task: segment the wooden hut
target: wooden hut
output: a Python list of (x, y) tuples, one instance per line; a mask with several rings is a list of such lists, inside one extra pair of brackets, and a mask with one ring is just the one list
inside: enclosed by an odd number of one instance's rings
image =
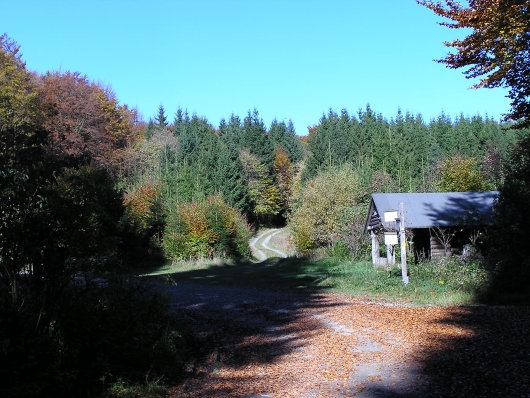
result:
[(372, 254), (374, 265), (382, 265), (388, 260), (379, 257), (378, 237), (385, 232), (395, 231), (396, 223), (391, 221), (385, 221), (384, 216), (385, 212), (396, 211), (400, 203), (404, 203), (404, 209), (407, 235), (413, 244), (413, 248), (416, 259), (423, 258), (432, 258), (461, 252), (466, 245), (477, 239), (479, 231), (492, 223), (493, 207), (498, 195), (497, 191), (481, 192), (418, 193), (373, 193), (366, 221), (364, 232), (372, 236)]

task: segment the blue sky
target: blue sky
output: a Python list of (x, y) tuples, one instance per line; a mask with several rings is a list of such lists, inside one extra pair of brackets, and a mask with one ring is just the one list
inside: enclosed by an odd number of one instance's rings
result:
[(416, 114), (421, 113), (426, 121), (438, 116), (442, 111), (451, 116), (485, 114), (498, 120), (510, 109), (505, 89), (471, 90), (472, 81), (465, 79), (460, 70), (452, 70), (432, 60), (444, 57), (448, 50), (442, 43), (465, 34), (436, 25), (438, 17), (412, 0), (288, 1), (217, 0), (173, 1), (152, 0), (148, 1), (52, 1), (0, 0), (0, 33), (5, 32), (19, 44), (28, 68), (41, 73), (51, 70), (83, 72), (89, 79), (111, 86), (121, 102), (136, 107), (146, 120), (156, 113), (159, 105), (163, 104), (171, 121), (178, 107), (207, 118), (214, 126), (233, 113), (244, 117), (248, 110), (257, 108), (267, 126), (275, 118), (282, 120), (292, 119), (298, 134), (306, 135), (308, 126), (317, 124), (321, 116), (331, 108), (339, 112), (343, 108), (354, 114), (369, 103), (372, 109), (388, 118), (395, 117), (398, 108)]

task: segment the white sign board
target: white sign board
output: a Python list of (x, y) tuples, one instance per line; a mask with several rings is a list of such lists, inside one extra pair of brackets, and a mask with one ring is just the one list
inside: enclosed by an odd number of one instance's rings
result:
[(385, 232), (384, 235), (385, 241), (385, 245), (397, 245), (398, 243), (398, 234), (395, 232)]
[(384, 211), (384, 221), (387, 222), (391, 222), (395, 221), (398, 217), (398, 213), (397, 210), (392, 210), (390, 211)]

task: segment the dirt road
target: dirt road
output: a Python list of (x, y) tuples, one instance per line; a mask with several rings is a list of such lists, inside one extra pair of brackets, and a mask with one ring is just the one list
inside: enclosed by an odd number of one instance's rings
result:
[[(275, 247), (272, 247), (270, 243), (271, 239), (282, 232), (282, 229), (271, 229), (263, 232), (254, 238), (249, 242), (251, 250), (258, 262), (264, 262), (267, 258), (274, 257), (287, 258), (287, 254), (281, 250)], [(259, 248), (265, 248), (266, 252), (265, 252)]]
[(299, 294), (247, 288), (185, 283), (165, 286), (175, 307), (186, 312), (199, 340), (202, 357), (188, 368), (189, 375), (180, 386), (173, 388), (172, 397), (397, 397), (454, 396), (526, 396), (528, 384), (529, 344), (527, 337), (530, 313), (527, 307), (506, 309), (493, 307), (447, 308), (419, 308), (360, 301), (321, 292)]
[[(492, 307), (480, 306), (457, 308), (416, 307), (354, 299), (319, 290), (299, 292), (276, 291), (274, 285), (268, 290), (239, 286), (224, 286), (212, 275), (202, 275), (203, 283), (183, 282), (157, 285), (166, 290), (175, 309), (183, 311), (198, 340), (201, 356), (193, 363), (189, 363), (185, 380), (172, 390), (171, 397), (256, 397), (283, 398), (355, 397), (362, 398), (385, 397), (472, 397), (527, 396), (530, 385), (530, 340), (527, 336), (530, 328), (530, 307)], [(275, 248), (268, 245), (268, 241), (277, 231), (270, 229), (253, 240), (258, 259), (264, 261), (268, 256), (258, 248), (264, 248), (270, 257)], [(258, 263), (246, 267), (266, 267), (271, 265)]]
[(195, 329), (204, 340), (207, 359), (194, 371), (195, 375), (174, 391), (174, 397), (305, 397), (346, 396), (371, 397), (375, 391), (399, 391), (405, 393), (420, 391), (422, 384), (416, 379), (417, 373), (410, 365), (391, 359), (409, 348), (398, 341), (402, 338), (391, 331), (370, 327), (371, 313), (375, 310), (392, 309), (370, 304), (349, 302), (332, 295), (319, 294), (299, 295), (236, 287), (207, 286), (188, 283), (182, 283), (169, 288), (173, 303), (193, 315)]

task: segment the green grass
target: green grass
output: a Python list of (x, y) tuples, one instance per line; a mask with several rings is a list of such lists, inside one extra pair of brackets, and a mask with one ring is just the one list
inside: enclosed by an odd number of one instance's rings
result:
[(376, 300), (399, 302), (424, 305), (439, 305), (443, 306), (469, 304), (476, 302), (476, 294), (480, 287), (480, 283), (474, 284), (460, 285), (452, 280), (446, 281), (423, 269), (429, 265), (414, 265), (409, 268), (409, 285), (404, 285), (402, 281), (401, 270), (397, 268), (390, 270), (374, 269), (370, 263), (358, 263), (342, 262), (330, 267), (330, 274), (325, 282), (332, 290), (356, 297), (365, 297)]
[(161, 383), (159, 379), (152, 380), (148, 380), (144, 383), (132, 383), (124, 379), (120, 379), (111, 385), (103, 396), (106, 398), (120, 397), (121, 398), (163, 398), (168, 396), (169, 392), (169, 388)]
[(173, 266), (167, 266), (160, 270), (167, 275), (159, 277), (169, 282), (190, 281), (207, 284), (248, 286), (276, 290), (299, 291), (331, 291), (349, 296), (380, 301), (396, 302), (421, 305), (455, 305), (470, 304), (476, 302), (476, 293), (486, 281), (481, 275), (477, 276), (470, 265), (471, 271), (466, 271), (464, 266), (457, 266), (446, 263), (414, 265), (409, 266), (410, 284), (404, 285), (401, 279), (401, 270), (396, 268), (392, 270), (376, 269), (369, 262), (354, 262), (330, 258), (315, 260), (289, 258), (287, 259), (271, 259), (261, 264), (245, 263), (236, 264), (212, 263), (186, 263)]

